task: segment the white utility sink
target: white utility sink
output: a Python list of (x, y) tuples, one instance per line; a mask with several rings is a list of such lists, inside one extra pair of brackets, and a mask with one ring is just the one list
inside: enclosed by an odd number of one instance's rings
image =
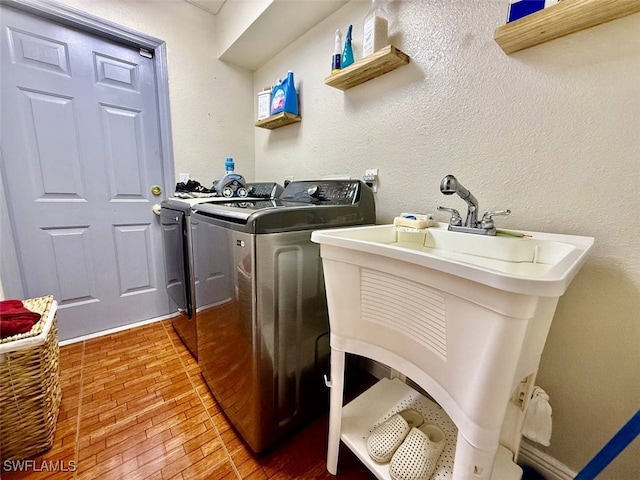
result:
[(460, 277), (509, 292), (540, 296), (561, 296), (585, 260), (594, 240), (588, 237), (532, 232), (521, 232), (528, 236), (520, 238), (505, 236), (488, 236), (448, 231), (446, 223), (414, 233), (393, 225), (382, 225), (318, 231), (313, 233), (312, 240), (323, 245), (331, 245), (369, 253), (418, 265)]
[[(311, 240), (319, 244), (323, 265), (330, 325), (332, 387), (328, 455), (328, 470), (335, 474), (340, 437), (351, 448), (355, 448), (349, 439), (362, 433), (348, 431), (349, 420), (341, 433), (342, 383), (345, 353), (352, 353), (374, 359), (409, 377), (428, 393), (447, 414), (458, 430), (453, 468), (442, 465), (442, 478), (490, 480), (520, 478), (505, 473), (496, 466), (500, 445), (516, 456), (520, 445), (522, 424), (557, 303), (585, 261), (594, 241), (589, 237), (527, 232), (525, 237), (489, 236), (449, 231), (445, 223), (419, 232), (392, 225), (367, 226), (313, 231)], [(372, 465), (372, 471), (380, 478), (388, 478)], [(367, 451), (356, 454), (366, 463)]]

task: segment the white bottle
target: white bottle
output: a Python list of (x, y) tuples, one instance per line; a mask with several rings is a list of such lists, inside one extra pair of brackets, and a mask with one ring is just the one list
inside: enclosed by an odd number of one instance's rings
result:
[(365, 18), (364, 25), (363, 52), (363, 57), (367, 56), (383, 48), (387, 45), (388, 37), (388, 21), (383, 11), (381, 0), (371, 0), (371, 8)]
[(271, 88), (267, 87), (262, 91), (258, 93), (258, 115), (257, 119), (260, 120), (266, 118), (270, 116), (271, 96)]

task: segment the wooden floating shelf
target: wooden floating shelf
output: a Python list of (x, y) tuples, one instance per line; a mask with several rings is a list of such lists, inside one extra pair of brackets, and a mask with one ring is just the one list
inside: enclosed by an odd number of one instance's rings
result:
[(287, 125), (295, 123), (301, 122), (301, 116), (292, 114), (287, 112), (280, 112), (280, 113), (273, 115), (255, 122), (255, 126), (271, 130)]
[(640, 1), (636, 0), (564, 0), (559, 3), (497, 28), (494, 33), (494, 39), (507, 55), (566, 35), (623, 17), (640, 11)]
[(342, 90), (346, 90), (403, 66), (410, 62), (410, 57), (401, 51), (390, 45), (356, 62), (337, 73), (327, 77), (324, 81), (326, 85)]

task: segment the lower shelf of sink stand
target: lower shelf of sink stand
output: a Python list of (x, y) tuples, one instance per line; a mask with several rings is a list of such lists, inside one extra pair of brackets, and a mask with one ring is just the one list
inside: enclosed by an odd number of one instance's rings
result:
[[(441, 407), (398, 379), (383, 379), (342, 408), (341, 439), (378, 479), (390, 479), (389, 464), (378, 464), (369, 457), (366, 448), (366, 440), (374, 426), (400, 411), (407, 408), (412, 408), (421, 412), (426, 422), (436, 424), (444, 431), (447, 443), (440, 457), (435, 471), (431, 479), (436, 480), (452, 479), (453, 475), (453, 464), (457, 434), (457, 428)], [(523, 470), (513, 462), (511, 452), (500, 445), (496, 458), (492, 478), (496, 480), (521, 480)]]

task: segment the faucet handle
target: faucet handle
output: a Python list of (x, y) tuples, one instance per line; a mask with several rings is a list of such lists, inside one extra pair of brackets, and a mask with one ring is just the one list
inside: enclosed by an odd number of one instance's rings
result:
[(480, 223), (482, 228), (494, 228), (493, 216), (505, 216), (510, 215), (511, 211), (508, 209), (506, 210), (489, 211), (484, 213)]
[(442, 211), (446, 211), (451, 213), (450, 224), (454, 226), (458, 226), (462, 225), (462, 219), (460, 214), (458, 210), (451, 208), (439, 206), (438, 205), (437, 210)]

